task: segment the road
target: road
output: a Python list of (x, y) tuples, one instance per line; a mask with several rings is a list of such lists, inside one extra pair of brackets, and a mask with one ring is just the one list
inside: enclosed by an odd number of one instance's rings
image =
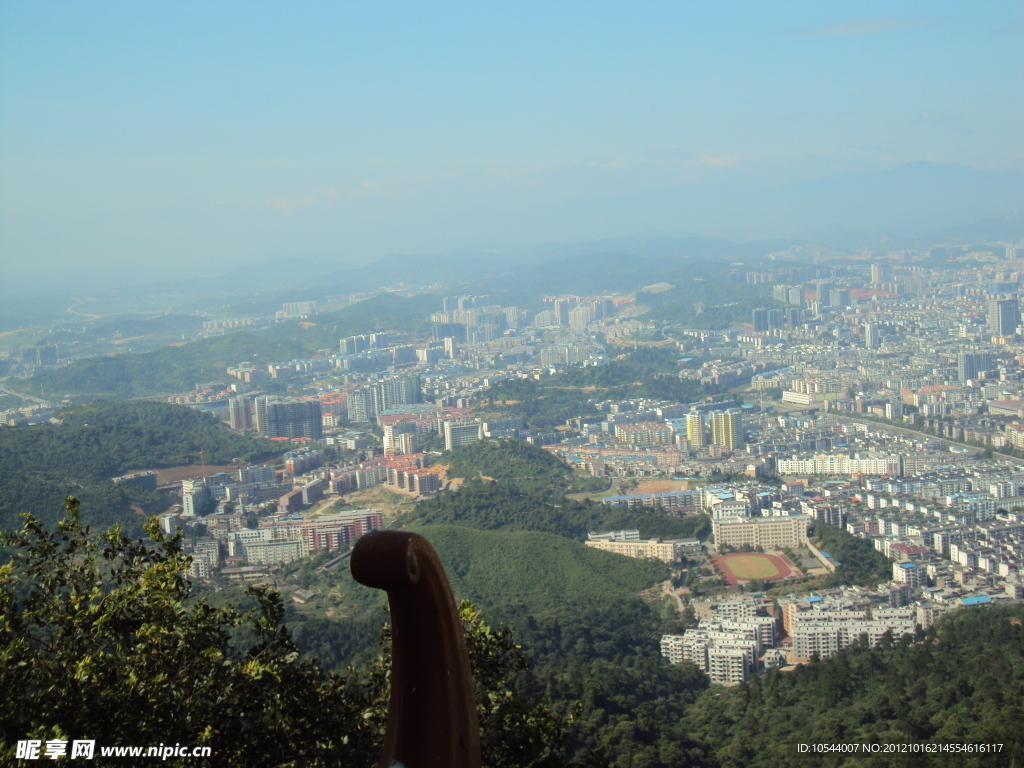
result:
[(42, 405), (50, 405), (49, 401), (34, 396), (12, 391), (4, 384), (0, 384), (0, 392), (22, 398), (26, 400), (32, 401)]
[(665, 595), (674, 599), (676, 603), (679, 613), (682, 614), (685, 609), (685, 605), (680, 597), (673, 589), (671, 585), (671, 580), (663, 582), (662, 589)]

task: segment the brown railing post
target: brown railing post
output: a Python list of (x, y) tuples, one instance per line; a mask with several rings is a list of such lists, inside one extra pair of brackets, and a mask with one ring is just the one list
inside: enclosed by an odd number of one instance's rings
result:
[(379, 766), (385, 768), (479, 768), (481, 763), (477, 711), (468, 656), (455, 601), (442, 564), (426, 537), (403, 531), (383, 530), (366, 533), (355, 545), (351, 559), (351, 573), (356, 580), (368, 586), (388, 591), (392, 630), (392, 656), (391, 687), (387, 732)]

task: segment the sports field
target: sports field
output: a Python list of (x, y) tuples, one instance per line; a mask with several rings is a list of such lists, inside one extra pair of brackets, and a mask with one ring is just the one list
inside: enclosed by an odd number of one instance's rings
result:
[(786, 557), (779, 555), (749, 552), (751, 553), (737, 553), (721, 556), (717, 556), (713, 559), (729, 584), (734, 586), (741, 582), (755, 579), (768, 580), (776, 580), (786, 578), (793, 575), (800, 575), (798, 570)]

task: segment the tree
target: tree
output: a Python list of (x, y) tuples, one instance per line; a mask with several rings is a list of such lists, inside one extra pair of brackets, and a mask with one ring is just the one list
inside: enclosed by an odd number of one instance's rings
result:
[[(386, 630), (380, 657), (367, 666), (343, 676), (325, 674), (317, 661), (303, 658), (283, 624), (281, 596), (262, 587), (249, 590), (258, 606), (249, 612), (191, 599), (190, 557), (183, 552), (181, 535), (165, 537), (151, 518), (145, 528), (156, 547), (124, 537), (118, 528), (98, 538), (80, 525), (78, 500), (68, 498), (65, 515), (53, 534), (27, 514), (20, 532), (0, 536), (0, 545), (15, 547), (15, 555), (0, 571), (0, 761), (13, 759), (18, 739), (95, 739), (97, 747), (170, 744), (211, 747), (213, 766), (293, 766), (370, 765), (377, 760), (386, 723), (390, 660)], [(461, 606), (477, 688), (486, 761), (493, 766), (558, 766), (566, 723), (537, 702), (513, 696), (508, 682), (527, 665), (525, 657), (507, 629), (487, 627), (473, 605)]]

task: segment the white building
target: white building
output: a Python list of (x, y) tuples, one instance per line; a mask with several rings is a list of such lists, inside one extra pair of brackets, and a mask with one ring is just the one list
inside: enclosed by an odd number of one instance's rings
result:
[(726, 545), (739, 548), (748, 547), (761, 547), (767, 549), (787, 547), (799, 547), (808, 543), (807, 528), (811, 520), (809, 516), (800, 514), (778, 517), (727, 518), (713, 521), (713, 533), (716, 546)]

